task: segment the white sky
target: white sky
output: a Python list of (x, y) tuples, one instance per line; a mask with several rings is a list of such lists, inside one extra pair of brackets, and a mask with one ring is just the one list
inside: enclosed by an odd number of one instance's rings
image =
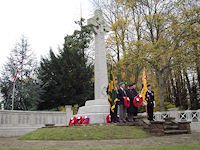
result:
[(51, 46), (56, 53), (58, 46), (62, 47), (64, 40), (64, 36), (67, 34), (72, 34), (74, 30), (78, 27), (74, 22), (80, 19), (80, 4), (82, 4), (82, 17), (87, 19), (93, 14), (93, 10), (91, 0), (0, 0), (0, 71), (2, 66), (6, 61), (11, 49), (13, 49), (16, 43), (20, 38), (22, 34), (27, 37), (31, 48), (37, 56), (39, 62), (41, 54), (43, 56), (49, 53), (49, 49)]

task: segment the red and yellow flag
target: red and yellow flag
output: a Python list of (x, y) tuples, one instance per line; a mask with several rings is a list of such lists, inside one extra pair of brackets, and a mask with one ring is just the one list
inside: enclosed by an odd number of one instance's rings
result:
[(142, 83), (143, 86), (140, 94), (142, 95), (143, 100), (145, 100), (145, 96), (148, 89), (147, 88), (147, 79), (145, 67), (143, 70)]

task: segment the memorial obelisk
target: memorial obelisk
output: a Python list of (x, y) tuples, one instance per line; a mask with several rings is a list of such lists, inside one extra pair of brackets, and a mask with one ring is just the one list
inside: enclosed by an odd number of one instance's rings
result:
[(107, 68), (106, 57), (105, 38), (105, 33), (111, 30), (110, 29), (109, 27), (106, 23), (103, 17), (102, 11), (100, 10), (96, 10), (95, 13), (94, 17), (88, 19), (88, 24), (92, 26), (95, 37), (95, 93), (95, 100), (90, 100), (86, 102), (85, 106), (79, 108), (78, 115), (79, 116), (83, 115), (86, 116), (86, 115), (90, 117), (90, 123), (105, 123), (105, 118), (108, 113), (109, 115), (109, 107), (108, 103), (106, 90), (107, 90), (108, 81)]

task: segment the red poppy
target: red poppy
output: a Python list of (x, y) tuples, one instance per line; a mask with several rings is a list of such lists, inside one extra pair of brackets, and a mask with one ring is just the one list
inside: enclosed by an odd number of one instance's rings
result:
[(133, 101), (134, 106), (136, 107), (140, 107), (142, 105), (143, 101), (143, 99), (141, 95), (139, 94), (136, 96), (135, 97)]
[(130, 107), (130, 99), (128, 97), (124, 97), (124, 105), (126, 108)]
[(109, 114), (106, 116), (106, 121), (107, 123), (111, 123), (111, 118)]

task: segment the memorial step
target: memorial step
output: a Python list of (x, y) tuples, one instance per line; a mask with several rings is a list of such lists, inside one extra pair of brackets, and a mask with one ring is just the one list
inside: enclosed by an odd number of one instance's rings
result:
[(164, 124), (167, 125), (177, 125), (177, 122), (169, 121), (165, 121)]
[(188, 132), (188, 130), (165, 130), (164, 133), (167, 134), (187, 134)]
[(106, 118), (106, 116), (110, 113), (97, 113), (93, 112), (95, 113), (85, 113), (79, 114), (79, 113), (75, 116), (77, 117), (82, 116), (85, 117), (83, 116), (88, 116), (90, 119), (90, 124), (98, 124), (107, 123)]
[(164, 129), (178, 129), (180, 127), (177, 125), (164, 125)]
[(97, 99), (95, 100), (90, 100), (85, 103), (85, 106), (80, 107), (78, 111), (77, 117), (82, 116), (88, 116), (90, 119), (90, 124), (99, 124), (97, 123), (103, 124), (101, 123), (106, 123), (106, 117), (109, 113), (110, 115), (110, 106), (108, 105), (108, 101), (104, 99)]
[(173, 121), (174, 123), (175, 119), (174, 117), (168, 117), (164, 118), (165, 121), (169, 121), (169, 122)]

